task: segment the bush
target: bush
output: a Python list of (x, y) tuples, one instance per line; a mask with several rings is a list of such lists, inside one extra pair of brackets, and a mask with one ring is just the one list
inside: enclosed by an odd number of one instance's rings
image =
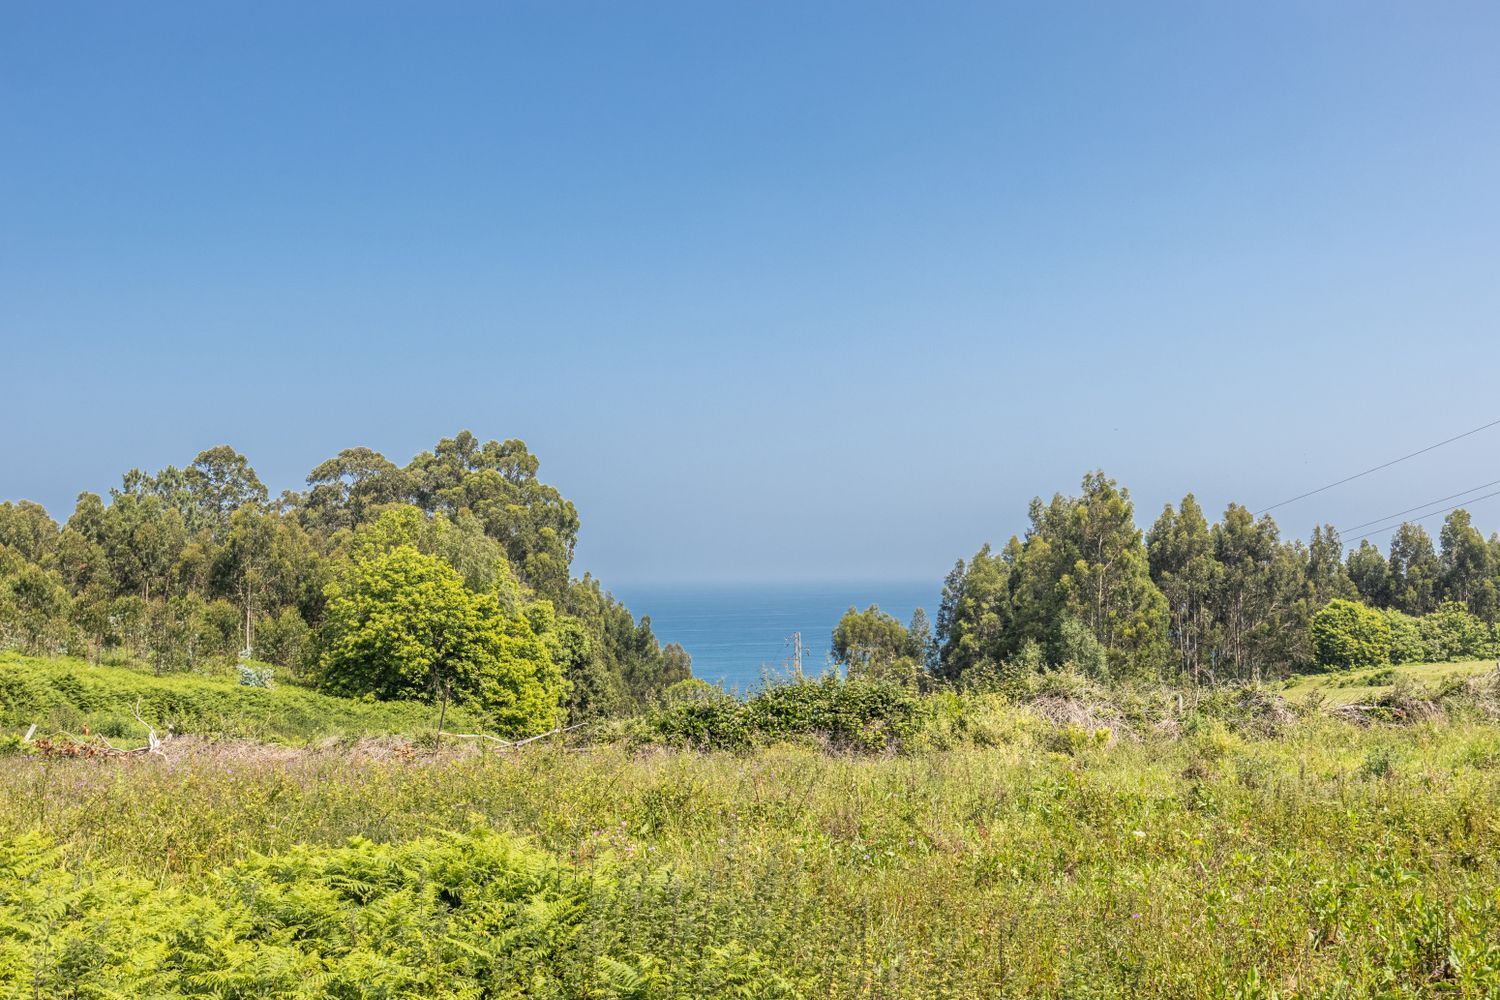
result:
[(1390, 633), (1389, 661), (1393, 664), (1428, 662), (1432, 658), (1424, 641), (1418, 619), (1394, 609), (1387, 609), (1382, 612), (1386, 620)]
[(287, 608), (277, 616), (265, 618), (258, 626), (256, 632), (256, 653), (258, 658), (289, 670), (296, 676), (303, 676), (312, 663), (314, 654), (312, 630), (295, 609)]
[(743, 703), (727, 697), (676, 700), (647, 717), (647, 738), (674, 745), (710, 750), (741, 750), (759, 744), (813, 737), (835, 748), (860, 752), (878, 752), (897, 747), (917, 734), (928, 710), (923, 698), (900, 685), (885, 681), (845, 680), (831, 674), (818, 679), (769, 684)]
[(247, 662), (237, 664), (238, 679), (239, 685), (267, 689), (273, 687), (273, 668), (269, 666), (255, 666)]
[(1341, 669), (1382, 665), (1387, 662), (1391, 646), (1391, 632), (1385, 616), (1381, 612), (1357, 602), (1335, 599), (1314, 615), (1308, 625), (1318, 665), (1328, 669)]
[(1069, 615), (1064, 617), (1060, 625), (1056, 647), (1056, 660), (1059, 665), (1072, 669), (1094, 678), (1108, 678), (1108, 660), (1106, 651), (1090, 628), (1076, 617)]
[(1427, 660), (1454, 660), (1479, 658), (1490, 654), (1493, 647), (1488, 626), (1469, 612), (1467, 606), (1460, 602), (1445, 602), (1436, 610), (1418, 620), (1418, 626), (1426, 648)]

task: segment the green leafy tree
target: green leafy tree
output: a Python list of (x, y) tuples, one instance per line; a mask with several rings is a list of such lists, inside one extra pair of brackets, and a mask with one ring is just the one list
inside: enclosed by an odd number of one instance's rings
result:
[(1222, 568), (1214, 556), (1213, 534), (1194, 496), (1190, 493), (1182, 499), (1179, 512), (1167, 505), (1147, 536), (1147, 549), (1151, 575), (1166, 600), (1169, 614), (1169, 633), (1179, 669), (1195, 680), (1205, 677), (1218, 636), (1213, 611), (1213, 597), (1220, 584)]
[(832, 635), (832, 655), (836, 663), (845, 668), (850, 679), (886, 680), (908, 685), (915, 682), (920, 666), (920, 645), (897, 619), (872, 604), (862, 612), (851, 606), (841, 618)]
[(438, 557), (459, 573), (469, 590), (493, 593), (506, 612), (517, 613), (523, 605), (522, 588), (511, 569), (504, 547), (486, 534), (477, 519), (467, 511), (461, 511), (452, 519), (442, 514), (429, 516), (419, 508), (408, 504), (386, 506), (375, 518), (361, 525), (351, 536), (348, 547), (353, 558), (366, 558), (401, 545), (409, 545), (426, 554)]
[(493, 595), (471, 593), (453, 568), (411, 546), (400, 545), (388, 551), (352, 563), (344, 575), (329, 586), (324, 650), (321, 661), (323, 686), (345, 695), (371, 694), (382, 699), (452, 697), (488, 712), (500, 732), (513, 736), (546, 731), (560, 722), (567, 693), (567, 682), (524, 617), (505, 617)]
[(1486, 621), (1494, 622), (1497, 611), (1497, 594), (1494, 568), (1491, 564), (1491, 550), (1480, 532), (1473, 527), (1469, 513), (1460, 508), (1450, 513), (1445, 520), (1440, 533), (1441, 553), (1439, 561), (1440, 587), (1444, 600), (1462, 602), (1475, 614)]
[(1349, 577), (1344, 561), (1343, 546), (1337, 530), (1331, 525), (1314, 526), (1307, 552), (1306, 593), (1308, 601), (1317, 608), (1335, 598), (1350, 600), (1358, 598), (1358, 591)]
[(966, 565), (960, 562), (946, 580), (938, 618), (939, 676), (954, 682), (973, 670), (993, 672), (1031, 643), (1047, 650), (1055, 663), (1065, 656), (1062, 626), (1070, 617), (1084, 624), (1104, 651), (1111, 675), (1155, 675), (1170, 662), (1168, 603), (1151, 578), (1149, 558), (1139, 529), (1135, 526), (1129, 494), (1101, 472), (1085, 475), (1080, 497), (1054, 496), (1048, 505), (1033, 499), (1030, 510), (1031, 527), (1024, 540), (1013, 537), (999, 555), (986, 546)]
[(8, 502), (0, 503), (0, 546), (9, 548), (30, 563), (45, 567), (53, 566), (59, 541), (59, 527), (42, 506), (32, 502), (23, 500), (15, 503)]
[(186, 543), (187, 534), (180, 512), (155, 495), (120, 493), (104, 511), (100, 524), (102, 536), (99, 540), (111, 569), (111, 575), (121, 592), (136, 593), (148, 601), (154, 595), (163, 596), (168, 589), (172, 569)]
[(569, 683), (568, 718), (575, 720), (597, 719), (623, 713), (631, 703), (622, 676), (608, 668), (603, 658), (594, 655), (593, 641), (586, 626), (575, 618), (557, 614), (552, 603), (544, 599), (532, 602), (524, 608), (527, 621), (546, 647), (550, 658), (561, 670)]
[(1462, 602), (1443, 602), (1436, 609), (1416, 620), (1429, 659), (1437, 661), (1470, 659), (1492, 655), (1491, 627), (1472, 614)]
[(343, 449), (333, 458), (321, 463), (310, 472), (306, 480), (309, 490), (302, 500), (304, 515), (312, 525), (330, 533), (341, 528), (352, 528), (366, 522), (384, 505), (404, 502), (411, 497), (411, 485), (405, 473), (381, 454), (366, 447)]
[(61, 578), (56, 572), (28, 561), (8, 546), (0, 545), (0, 642), (10, 641), (33, 655), (61, 652), (68, 639), (70, 598)]
[[(1039, 575), (1030, 591), (1042, 595), (1050, 583), (1058, 601), (1047, 639), (1056, 644), (1063, 614), (1071, 614), (1088, 626), (1105, 651), (1113, 674), (1154, 674), (1164, 666), (1168, 656), (1167, 629), (1169, 616), (1166, 601), (1150, 577), (1149, 562), (1140, 529), (1135, 525), (1129, 493), (1099, 471), (1084, 476), (1081, 496), (1074, 498), (1058, 495), (1044, 508), (1039, 501), (1032, 502), (1032, 532), (1026, 543), (1027, 555), (1036, 554), (1020, 563), (1026, 572)], [(1043, 607), (1053, 602), (1044, 596)]]
[(1401, 525), (1392, 536), (1388, 561), (1392, 607), (1417, 617), (1436, 609), (1440, 592), (1441, 566), (1430, 536), (1420, 525), (1408, 522)]
[(1298, 605), (1304, 593), (1306, 555), (1295, 546), (1282, 545), (1275, 521), (1268, 516), (1256, 519), (1246, 507), (1230, 503), (1220, 521), (1213, 526), (1214, 556), (1221, 568), (1212, 598), (1213, 614), (1218, 639), (1212, 672), (1213, 678), (1258, 679), (1268, 673), (1284, 673), (1290, 668), (1295, 641), (1304, 633), (1305, 622), (1300, 618)]
[(1390, 572), (1386, 559), (1377, 546), (1366, 540), (1362, 540), (1358, 548), (1349, 552), (1346, 564), (1346, 571), (1355, 587), (1361, 601), (1371, 606), (1384, 607), (1389, 606), (1391, 587)]
[(312, 630), (294, 608), (285, 608), (280, 613), (266, 618), (260, 623), (256, 637), (256, 658), (290, 670), (294, 676), (305, 674), (310, 666), (314, 648), (314, 636)]
[(222, 545), (215, 551), (211, 567), (214, 594), (234, 601), (240, 608), (244, 649), (257, 656), (256, 629), (261, 618), (294, 606), (304, 614), (322, 607), (320, 591), (325, 582), (325, 569), (316, 545), (295, 518), (246, 503), (230, 516), (230, 525)]
[(247, 505), (264, 508), (268, 499), (267, 490), (245, 457), (226, 444), (202, 451), (184, 473), (184, 481), (196, 512), (192, 525), (208, 529), (217, 539), (222, 537), (230, 530), (232, 514)]
[(1013, 567), (1022, 548), (1019, 540), (1013, 539), (1005, 554), (994, 554), (987, 543), (966, 563), (960, 559), (945, 581), (937, 622), (936, 641), (939, 653), (938, 677), (954, 683), (976, 671), (993, 672), (1026, 638), (1016, 626), (1012, 590)]
[(1352, 601), (1336, 599), (1312, 616), (1309, 627), (1318, 664), (1329, 669), (1340, 669), (1373, 666), (1388, 662), (1391, 643), (1391, 632), (1386, 618), (1380, 611)]
[(542, 597), (559, 598), (568, 588), (570, 567), (580, 523), (576, 510), (556, 489), (538, 480), (539, 462), (520, 440), (479, 442), (467, 429), (453, 438), (440, 441), (433, 451), (417, 455), (405, 470), (416, 502), (426, 510), (454, 515), (465, 508), (481, 521), (487, 534), (504, 545), (511, 565)]
[(1394, 664), (1416, 663), (1429, 661), (1433, 658), (1423, 637), (1418, 620), (1395, 609), (1387, 608), (1382, 611), (1390, 632), (1389, 661)]
[(562, 606), (568, 615), (580, 622), (589, 636), (590, 655), (598, 661), (592, 669), (618, 678), (631, 704), (641, 708), (650, 705), (666, 687), (691, 676), (691, 659), (681, 647), (671, 653), (658, 642), (646, 615), (637, 621), (621, 603), (603, 589), (598, 580), (587, 574), (569, 587)]
[(934, 637), (932, 626), (924, 609), (919, 607), (914, 610), (907, 628), (911, 648), (910, 652), (916, 658), (922, 669), (928, 673), (935, 672), (939, 663), (937, 646)]

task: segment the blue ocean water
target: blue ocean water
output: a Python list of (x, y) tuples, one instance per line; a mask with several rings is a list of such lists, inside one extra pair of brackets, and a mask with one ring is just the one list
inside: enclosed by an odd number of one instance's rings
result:
[(678, 642), (692, 655), (694, 676), (744, 691), (760, 681), (764, 673), (787, 674), (792, 654), (791, 635), (802, 632), (804, 674), (816, 674), (828, 666), (832, 632), (843, 613), (852, 605), (862, 609), (874, 602), (906, 624), (917, 606), (935, 620), (941, 581), (925, 581), (916, 583), (670, 584), (641, 584), (611, 587), (614, 593), (636, 616), (649, 615), (656, 635), (662, 643)]

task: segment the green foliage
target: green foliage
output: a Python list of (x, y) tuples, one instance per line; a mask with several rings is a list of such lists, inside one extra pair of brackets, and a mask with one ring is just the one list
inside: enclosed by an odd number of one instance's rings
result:
[(1372, 606), (1385, 608), (1389, 607), (1391, 588), (1390, 571), (1385, 557), (1374, 544), (1367, 540), (1362, 540), (1358, 548), (1348, 554), (1346, 566), (1348, 574), (1362, 602)]
[(719, 701), (733, 697), (721, 687), (698, 678), (688, 678), (671, 685), (662, 692), (662, 703), (669, 706), (684, 703), (696, 703), (706, 701)]
[[(170, 466), (152, 474), (133, 468), (106, 500), (93, 493), (80, 494), (73, 514), (62, 528), (37, 504), (0, 502), (0, 649), (145, 660), (162, 673), (231, 664), (237, 652), (275, 661), (293, 675), (311, 675), (316, 667), (329, 583), (355, 563), (406, 545), (453, 568), (470, 592), (491, 596), (506, 621), (530, 617), (530, 610), (548, 602), (557, 610), (544, 635), (534, 622), (531, 629), (573, 688), (566, 707), (580, 719), (622, 714), (650, 702), (665, 686), (691, 674), (690, 656), (680, 647), (659, 645), (647, 619), (638, 620), (590, 579), (570, 580), (570, 563), (579, 521), (571, 503), (537, 478), (539, 463), (520, 441), (481, 442), (466, 430), (416, 457), (405, 470), (367, 448), (346, 449), (311, 472), (306, 493), (283, 493), (275, 503), (246, 458), (226, 445), (203, 451), (185, 468)], [(527, 717), (536, 706), (519, 703), (496, 711)], [(505, 626), (511, 644), (528, 645), (523, 630)]]
[(71, 602), (67, 590), (58, 574), (23, 559), (17, 552), (0, 544), (0, 645), (11, 643), (33, 654), (60, 652), (64, 647), (70, 634), (69, 619)]
[(1494, 651), (1494, 642), (1490, 627), (1469, 612), (1466, 606), (1457, 602), (1443, 602), (1433, 611), (1418, 620), (1418, 626), (1425, 649), (1425, 660), (1454, 660), (1471, 659), (1492, 655)]
[[(126, 667), (94, 666), (76, 659), (33, 659), (0, 652), (0, 729), (19, 733), (35, 723), (42, 734), (102, 732), (120, 745), (144, 743), (145, 731), (133, 718), (138, 706), (142, 718), (162, 732), (262, 739), (296, 744), (334, 736), (410, 735), (436, 727), (437, 710), (428, 704), (409, 701), (376, 702), (332, 697), (286, 683), (267, 689), (239, 685), (233, 671), (219, 677), (185, 673), (156, 676)], [(474, 731), (485, 728), (484, 717), (465, 708), (449, 706), (450, 724)]]
[(649, 617), (643, 616), (639, 621), (592, 576), (587, 576), (573, 583), (559, 609), (580, 622), (588, 639), (587, 665), (580, 664), (580, 673), (591, 675), (590, 685), (607, 698), (619, 697), (625, 704), (640, 708), (650, 704), (658, 693), (670, 685), (691, 675), (691, 659), (681, 647), (661, 646), (654, 634)]
[(1392, 536), (1388, 561), (1389, 579), (1389, 599), (1392, 607), (1412, 615), (1423, 615), (1435, 609), (1440, 596), (1441, 565), (1430, 536), (1420, 525), (1407, 523), (1401, 525)]
[(1386, 618), (1380, 611), (1352, 601), (1333, 600), (1312, 617), (1309, 628), (1318, 664), (1328, 670), (1379, 665), (1388, 661), (1391, 645), (1391, 630)]
[(819, 678), (769, 683), (743, 702), (724, 696), (675, 697), (645, 718), (643, 733), (648, 741), (703, 750), (743, 750), (780, 741), (813, 739), (835, 750), (875, 753), (898, 748), (919, 733), (928, 705), (905, 686), (887, 681), (844, 679), (832, 674)]
[(627, 899), (657, 898), (659, 890), (602, 871), (585, 876), (517, 838), (478, 829), (466, 834), (428, 837), (393, 845), (356, 839), (341, 847), (296, 847), (277, 855), (248, 857), (213, 875), (201, 891), (158, 890), (147, 880), (96, 866), (77, 874), (68, 870), (60, 851), (35, 834), (0, 843), (0, 897), (6, 909), (0, 927), (0, 988), (49, 996), (110, 995), (191, 997), (362, 998), (384, 997), (685, 996), (698, 989), (747, 998), (795, 997), (789, 983), (753, 950), (731, 944), (696, 955), (660, 948), (642, 934), (630, 939), (602, 922)]
[(1150, 575), (1150, 564), (1140, 530), (1135, 526), (1129, 493), (1101, 472), (1085, 475), (1080, 497), (1054, 496), (1048, 505), (1033, 499), (1030, 512), (1031, 527), (1024, 540), (1013, 537), (1002, 553), (995, 554), (985, 545), (966, 568), (961, 562), (947, 581), (938, 620), (938, 640), (942, 653), (941, 676), (954, 681), (976, 666), (993, 673), (1030, 639), (1059, 656), (1064, 622), (1070, 618), (1083, 623), (1103, 650), (1107, 669), (1114, 676), (1155, 676), (1168, 665), (1168, 605)]
[(399, 699), (451, 697), (487, 713), (501, 734), (524, 735), (546, 731), (560, 722), (567, 683), (524, 617), (503, 615), (493, 594), (470, 592), (454, 569), (404, 543), (353, 562), (343, 577), (329, 586), (321, 681), (329, 692), (354, 696), (369, 694), (382, 699)]
[(1209, 668), (1208, 660), (1216, 643), (1219, 632), (1213, 610), (1213, 598), (1222, 585), (1223, 566), (1214, 558), (1213, 535), (1200, 507), (1192, 493), (1181, 500), (1179, 513), (1168, 503), (1146, 537), (1151, 576), (1163, 593), (1169, 612), (1169, 635), (1179, 668), (1193, 679), (1201, 678)]
[(1417, 619), (1394, 609), (1385, 609), (1383, 613), (1389, 630), (1390, 642), (1388, 658), (1390, 663), (1397, 664), (1424, 662), (1429, 660), (1428, 646), (1424, 639)]
[(59, 544), (59, 527), (42, 506), (32, 502), (23, 500), (18, 502), (0, 502), (0, 549), (9, 549), (23, 560), (41, 566), (47, 566), (54, 562)]
[[(1091, 677), (1099, 678), (1108, 677), (1108, 665), (1107, 652), (1091, 630), (1080, 620), (1070, 615), (1064, 615), (1059, 626), (1057, 639), (1055, 644), (1056, 660), (1059, 664), (1069, 666)], [(1023, 647), (1019, 662), (1025, 662), (1026, 651)]]
[(311, 674), (317, 659), (314, 633), (295, 609), (286, 608), (276, 615), (262, 620), (257, 628), (255, 653), (263, 660), (290, 670), (294, 676)]
[(453, 438), (440, 440), (433, 451), (418, 454), (404, 470), (416, 503), (425, 509), (452, 515), (466, 509), (479, 519), (486, 533), (504, 546), (510, 562), (542, 597), (559, 598), (568, 587), (568, 572), (580, 523), (575, 507), (554, 488), (537, 479), (539, 462), (519, 440), (481, 442), (466, 429)]
[(834, 661), (844, 668), (851, 678), (882, 680), (908, 685), (915, 684), (924, 656), (924, 637), (911, 634), (899, 621), (872, 604), (862, 612), (850, 607), (839, 621), (832, 635), (832, 653)]
[[(946, 693), (929, 699), (924, 730), (943, 725), (943, 751), (859, 757), (784, 745), (738, 754), (528, 748), (506, 755), (448, 750), (403, 762), (328, 751), (257, 756), (240, 749), (118, 762), (6, 759), (0, 778), (0, 995), (56, 997), (615, 997), (819, 997), (1347, 998), (1494, 997), (1500, 989), (1500, 846), (1500, 732), (1493, 721), (1356, 726), (1316, 713), (1292, 715), (1252, 689), (1217, 689), (1197, 704), (1101, 686), (1078, 675), (1047, 675), (1032, 703)], [(1150, 706), (1131, 734), (1136, 695)]]

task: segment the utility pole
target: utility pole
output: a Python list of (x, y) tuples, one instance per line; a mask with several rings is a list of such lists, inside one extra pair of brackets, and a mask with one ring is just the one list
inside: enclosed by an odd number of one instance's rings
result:
[(802, 659), (803, 653), (801, 631), (796, 631), (786, 640), (793, 645), (792, 664), (794, 676), (799, 680), (803, 679)]

